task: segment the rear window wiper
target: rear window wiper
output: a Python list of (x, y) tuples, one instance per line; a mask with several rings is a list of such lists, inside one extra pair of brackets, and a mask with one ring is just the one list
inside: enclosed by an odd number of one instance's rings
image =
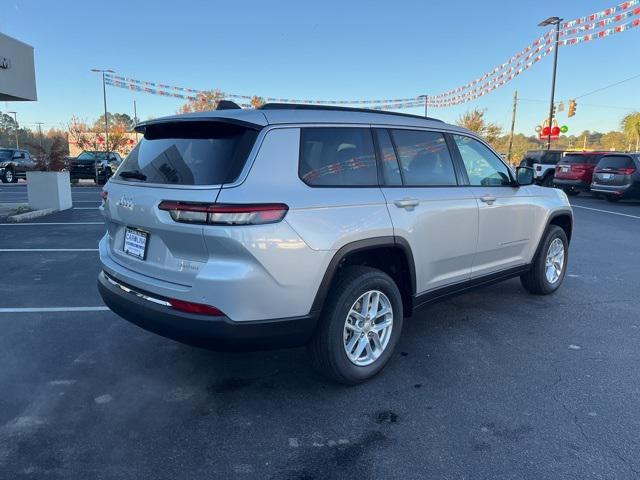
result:
[(124, 171), (119, 174), (120, 177), (125, 178), (130, 178), (139, 180), (144, 181), (147, 179), (147, 176), (137, 170), (130, 170), (128, 171)]

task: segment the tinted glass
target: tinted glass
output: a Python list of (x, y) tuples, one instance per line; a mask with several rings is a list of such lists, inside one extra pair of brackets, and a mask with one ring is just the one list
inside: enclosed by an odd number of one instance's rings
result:
[(597, 164), (602, 155), (576, 154), (566, 154), (561, 163), (572, 164), (593, 164), (593, 165)]
[(108, 155), (104, 152), (82, 152), (77, 158), (78, 160), (87, 161), (95, 161), (96, 159), (101, 160), (105, 159)]
[(395, 144), (404, 180), (405, 185), (416, 186), (449, 186), (457, 184), (453, 163), (443, 134), (436, 132), (409, 130), (392, 130), (392, 137)]
[(300, 178), (308, 184), (316, 186), (378, 186), (377, 171), (372, 139), (371, 130), (367, 128), (317, 128), (301, 128), (301, 155), (299, 169)]
[[(245, 164), (257, 136), (256, 131), (240, 126), (216, 122), (178, 122), (152, 125), (146, 127), (144, 137), (125, 159), (118, 171), (120, 180), (139, 182), (187, 185), (215, 185), (232, 182), (236, 180)], [(138, 172), (142, 174), (131, 178), (121, 177), (126, 172)]]
[(13, 151), (11, 150), (0, 150), (0, 159), (8, 159), (12, 157)]
[(387, 130), (379, 129), (375, 129), (377, 140), (380, 151), (383, 180), (385, 185), (402, 185), (402, 180), (399, 166), (392, 143)]
[(631, 157), (620, 155), (616, 156), (608, 156), (602, 157), (597, 165), (597, 169), (610, 169), (629, 168), (634, 167), (634, 163)]
[(488, 148), (482, 143), (472, 138), (458, 135), (452, 135), (459, 150), (469, 178), (470, 185), (475, 186), (496, 186), (511, 185), (511, 180), (508, 167)]

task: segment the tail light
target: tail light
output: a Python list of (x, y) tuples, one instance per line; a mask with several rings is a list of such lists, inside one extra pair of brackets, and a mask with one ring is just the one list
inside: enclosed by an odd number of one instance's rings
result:
[(618, 173), (625, 175), (632, 175), (634, 172), (635, 174), (636, 168), (634, 167), (629, 167), (625, 168), (620, 168), (618, 169)]
[(224, 316), (223, 312), (216, 308), (208, 305), (190, 302), (174, 299), (169, 299), (168, 301), (173, 309), (184, 312), (188, 313), (204, 315), (219, 316)]
[(199, 203), (168, 201), (162, 201), (158, 208), (169, 213), (175, 222), (220, 225), (256, 225), (276, 223), (282, 220), (288, 211), (288, 206), (284, 204), (221, 204)]

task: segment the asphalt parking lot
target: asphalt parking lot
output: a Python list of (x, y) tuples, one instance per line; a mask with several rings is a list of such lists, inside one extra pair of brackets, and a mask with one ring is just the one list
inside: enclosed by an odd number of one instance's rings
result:
[[(527, 295), (516, 279), (430, 306), (406, 323), (398, 353), (381, 375), (363, 385), (348, 388), (327, 383), (310, 369), (304, 349), (254, 353), (218, 353), (187, 347), (136, 328), (105, 309), (94, 284), (99, 270), (97, 243), (104, 230), (98, 210), (99, 188), (73, 188), (74, 209), (18, 225), (0, 225), (0, 478), (155, 478), (269, 478), (302, 479), (357, 478), (449, 479), (636, 478), (640, 475), (640, 259), (640, 202), (612, 204), (585, 196), (574, 198), (576, 224), (565, 285), (551, 298)], [(0, 202), (26, 200), (26, 185), (0, 185)]]

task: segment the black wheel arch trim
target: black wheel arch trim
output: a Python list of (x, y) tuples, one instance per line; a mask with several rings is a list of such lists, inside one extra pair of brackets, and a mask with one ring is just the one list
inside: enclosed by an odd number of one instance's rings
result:
[[(409, 293), (412, 298), (415, 294), (416, 290), (416, 276), (414, 259), (411, 248), (407, 240), (401, 237), (390, 235), (359, 240), (346, 244), (336, 251), (327, 267), (313, 302), (311, 309), (310, 314), (319, 314), (321, 311), (333, 281), (342, 261), (349, 255), (358, 252), (384, 247), (389, 247), (400, 248), (406, 256), (409, 269), (411, 290)], [(405, 311), (405, 316), (409, 313)]]

